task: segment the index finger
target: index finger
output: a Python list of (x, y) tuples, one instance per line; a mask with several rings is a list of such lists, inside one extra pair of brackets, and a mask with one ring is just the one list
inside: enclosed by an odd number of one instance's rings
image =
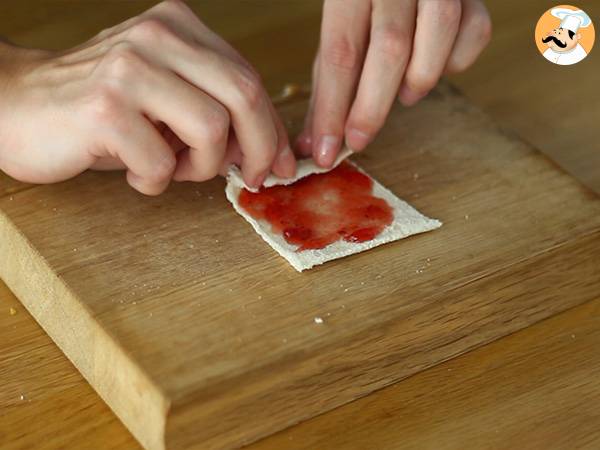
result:
[(368, 39), (371, 6), (369, 2), (362, 0), (327, 0), (324, 4), (321, 37), (320, 57), (315, 85), (314, 109), (312, 123), (313, 157), (318, 164), (325, 167), (331, 166), (341, 147), (344, 129), (351, 102), (354, 96), (360, 73)]

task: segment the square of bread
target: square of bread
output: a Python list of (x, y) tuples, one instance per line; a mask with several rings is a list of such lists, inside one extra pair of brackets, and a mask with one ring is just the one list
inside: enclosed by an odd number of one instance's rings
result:
[[(254, 219), (238, 202), (241, 190), (246, 188), (240, 170), (232, 166), (227, 177), (226, 195), (236, 211), (249, 222), (257, 233), (276, 251), (283, 257), (298, 271), (302, 271), (335, 259), (364, 251), (380, 245), (401, 239), (412, 235), (429, 231), (438, 228), (442, 225), (440, 221), (426, 217), (404, 201), (399, 198), (372, 178), (373, 182), (372, 196), (384, 199), (393, 210), (393, 222), (386, 227), (374, 239), (363, 242), (349, 242), (342, 239), (332, 243), (321, 249), (310, 249), (298, 251), (296, 245), (289, 244), (281, 234), (273, 231), (270, 224), (266, 221)], [(290, 184), (299, 179), (315, 173), (323, 173), (323, 169), (316, 166), (311, 160), (300, 160), (296, 178), (292, 180), (282, 180), (282, 184)], [(265, 180), (265, 186), (271, 186), (279, 184), (276, 177)], [(346, 151), (336, 161), (334, 168), (351, 153)], [(364, 173), (359, 167), (353, 164), (359, 170)]]

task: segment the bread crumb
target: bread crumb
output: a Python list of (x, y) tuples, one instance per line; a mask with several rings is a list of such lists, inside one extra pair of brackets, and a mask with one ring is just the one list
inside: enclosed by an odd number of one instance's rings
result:
[(469, 215), (468, 214), (464, 216), (465, 220), (469, 220)]
[(23, 401), (25, 400), (25, 395), (23, 394), (20, 395), (20, 400)]
[(419, 174), (418, 173), (414, 173), (413, 175), (413, 179), (416, 180), (420, 179), (419, 178)]
[(315, 317), (314, 320), (315, 323), (318, 324), (323, 324), (324, 321), (323, 320), (321, 317)]
[(17, 310), (15, 308), (11, 307), (9, 310), (10, 315), (13, 316), (17, 314)]

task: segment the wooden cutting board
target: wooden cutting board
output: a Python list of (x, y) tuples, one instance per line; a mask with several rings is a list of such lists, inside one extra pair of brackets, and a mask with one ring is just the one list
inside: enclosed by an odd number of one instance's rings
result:
[[(444, 85), (414, 109), (395, 109), (383, 133), (367, 152), (352, 158), (383, 184), (426, 214), (444, 221), (443, 228), (329, 263), (299, 275), (261, 240), (225, 200), (223, 179), (201, 184), (175, 184), (160, 198), (143, 197), (128, 187), (120, 173), (86, 173), (74, 180), (50, 186), (26, 186), (2, 176), (0, 192), (0, 276), (143, 445), (150, 449), (226, 448), (247, 443), (351, 400), (597, 296), (600, 286), (600, 200), (530, 146), (500, 130), (452, 89)], [(297, 102), (282, 110), (292, 126), (299, 123), (306, 104)]]

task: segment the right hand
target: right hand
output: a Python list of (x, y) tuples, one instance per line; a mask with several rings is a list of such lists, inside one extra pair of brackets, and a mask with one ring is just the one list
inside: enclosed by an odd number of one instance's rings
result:
[(182, 1), (168, 0), (121, 24), (104, 31), (88, 42), (68, 51), (57, 53), (19, 49), (2, 45), (0, 51), (0, 168), (12, 176), (25, 182), (48, 183), (68, 179), (89, 168), (105, 170), (126, 169), (128, 183), (143, 194), (156, 195), (165, 190), (171, 180), (203, 181), (214, 177), (232, 163), (240, 164), (247, 185), (259, 187), (271, 170), (281, 177), (292, 177), (295, 171), (295, 161), (286, 132), (255, 70), (228, 44), (204, 25)]

